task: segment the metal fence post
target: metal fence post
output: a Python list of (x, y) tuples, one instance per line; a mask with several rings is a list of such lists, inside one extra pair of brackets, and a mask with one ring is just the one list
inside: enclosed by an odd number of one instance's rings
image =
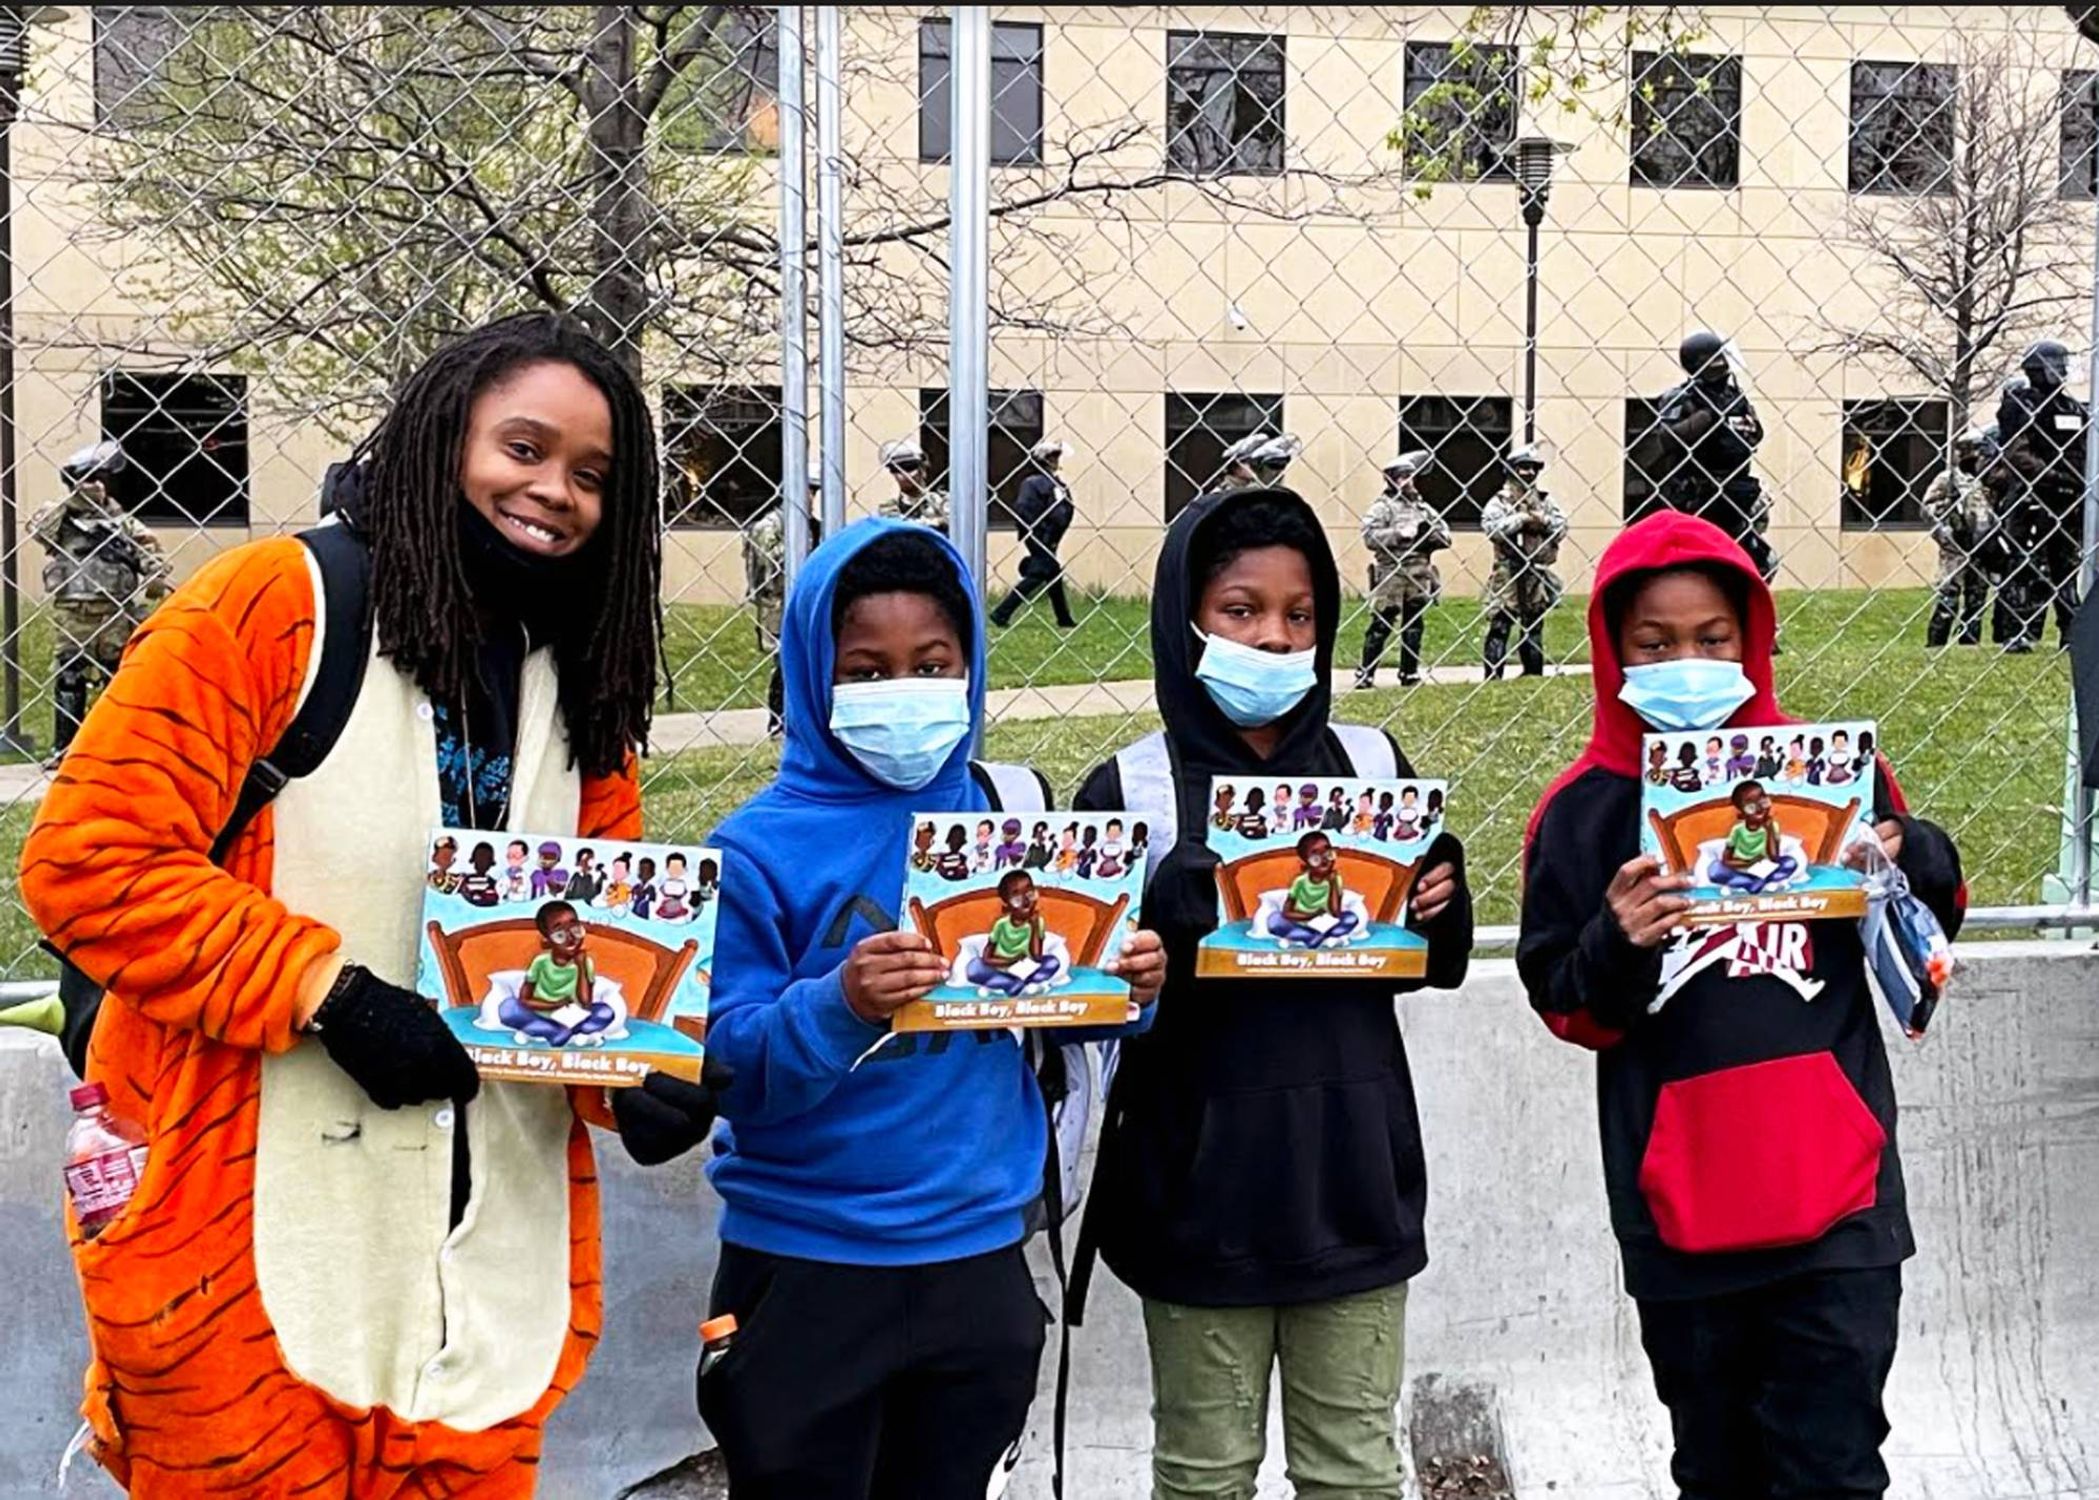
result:
[(824, 535), (832, 535), (845, 524), (846, 365), (845, 361), (842, 172), (841, 23), (839, 6), (826, 5), (816, 8), (816, 76), (820, 337), (818, 382), (820, 407), (821, 515)]
[(26, 751), (32, 744), (21, 723), (22, 702), (18, 516), (19, 481), (16, 445), (16, 350), (14, 292), (12, 129), (19, 113), (19, 95), (27, 58), (27, 22), (22, 6), (0, 6), (0, 363), (0, 491), (0, 634), (0, 672), (4, 672), (5, 746)]
[(808, 483), (806, 248), (806, 119), (804, 109), (804, 60), (801, 7), (784, 5), (778, 9), (780, 233), (782, 444), (781, 492), (786, 550), (786, 573), (790, 586), (809, 548)]
[[(2094, 792), (2082, 775), (2081, 755), (2082, 727), (2076, 723), (2076, 699), (2071, 695), (2072, 827), (2071, 882), (2075, 904), (2082, 908), (2091, 905)], [(2086, 431), (2084, 486), (2078, 596), (2078, 608), (2088, 607), (2099, 572), (2099, 448), (2088, 423)], [(2099, 404), (2099, 207), (2095, 207), (2093, 244), (2094, 256), (2087, 398), (2088, 411)]]
[(955, 6), (951, 8), (951, 38), (950, 325), (949, 383), (951, 535), (981, 589), (987, 581), (986, 532), (988, 489), (988, 208), (990, 151), (990, 17), (983, 6)]

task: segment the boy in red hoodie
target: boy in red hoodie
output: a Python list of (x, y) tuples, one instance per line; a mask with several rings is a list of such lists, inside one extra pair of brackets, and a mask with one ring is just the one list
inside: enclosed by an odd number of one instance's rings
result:
[[(1534, 1007), (1558, 1036), (1597, 1051), (1600, 1128), (1610, 1211), (1659, 1394), (1670, 1411), (1676, 1447), (1671, 1470), (1684, 1500), (1881, 1497), (1890, 1480), (1878, 1450), (1888, 1431), (1881, 1397), (1896, 1345), (1901, 1264), (1914, 1250), (1896, 1147), (1896, 1103), (1856, 922), (1832, 921), (1682, 928), (1689, 877), (1664, 875), (1638, 848), (1642, 733), (1785, 723), (1772, 690), (1773, 602), (1757, 570), (1737, 544), (1709, 522), (1665, 511), (1623, 532), (1601, 558), (1589, 611), (1596, 713), (1590, 747), (1549, 789), (1530, 821), (1518, 966)], [(1884, 760), (1871, 792), (1880, 842), (1952, 934), (1964, 903), (1957, 853), (1944, 831), (1910, 816)]]

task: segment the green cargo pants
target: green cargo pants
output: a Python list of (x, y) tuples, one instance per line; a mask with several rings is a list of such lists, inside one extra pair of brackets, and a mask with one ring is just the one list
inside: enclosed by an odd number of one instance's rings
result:
[(1402, 1491), (1395, 1425), (1403, 1371), (1406, 1283), (1347, 1297), (1284, 1307), (1195, 1308), (1146, 1299), (1143, 1304), (1154, 1390), (1153, 1500), (1252, 1500), (1264, 1452), (1271, 1366), (1280, 1366), (1287, 1473), (1299, 1500), (1399, 1500)]

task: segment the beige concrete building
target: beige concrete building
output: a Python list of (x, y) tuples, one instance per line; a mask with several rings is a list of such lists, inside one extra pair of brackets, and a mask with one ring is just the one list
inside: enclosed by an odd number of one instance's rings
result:
[[(1546, 481), (1573, 517), (1565, 570), (1576, 586), (1641, 488), (1625, 457), (1638, 401), (1676, 383), (1676, 343), (1696, 326), (1732, 336), (1768, 434), (1757, 460), (1789, 586), (1921, 584), (1932, 568), (1915, 506), (1958, 415), (1914, 368), (1856, 347), (1875, 332), (1928, 346), (1942, 330), (1861, 239), (1866, 221), (1896, 222), (1944, 189), (1976, 193), (1962, 150), (1989, 122), (1974, 82), (1986, 76), (2006, 122), (2064, 164), (2062, 187), (2030, 212), (2054, 271), (2028, 285), (2054, 299), (1977, 363), (1980, 422), (2026, 336), (2046, 325), (2082, 349), (2090, 281), (2090, 134), (2084, 50), (2058, 7), (1716, 7), (1670, 34), (1663, 11), (1613, 11), (1591, 35), (1560, 38), (1552, 69), (1531, 68), (1530, 35), (1481, 37), (1465, 60), (1466, 7), (997, 7), (995, 35), (994, 316), (993, 385), (1013, 394), (995, 468), (1040, 432), (1064, 437), (1080, 521), (1065, 551), (1080, 582), (1126, 592), (1144, 587), (1168, 511), (1210, 480), (1218, 448), (1265, 418), (1305, 440), (1291, 480), (1316, 502), (1359, 580), (1355, 519), (1377, 490), (1376, 464), (1403, 445), (1437, 447), (1460, 536), (1444, 568), (1447, 588), (1476, 589), (1487, 561), (1475, 518), (1494, 453), (1521, 437), (1525, 323), (1524, 223), (1501, 148), (1521, 134), (1562, 142), (1540, 238), (1536, 429), (1553, 454)], [(79, 442), (135, 422), (162, 468), (208, 463), (240, 494), (211, 525), (168, 524), (184, 560), (312, 515), (318, 478), (342, 443), (278, 399), (266, 356), (221, 409), (170, 360), (225, 291), (161, 245), (100, 236), (84, 165), (97, 149), (97, 79), (109, 90), (111, 22), (74, 7), (39, 25), (16, 150), (15, 216), (23, 503), (51, 494), (56, 461)], [(854, 231), (938, 217), (947, 193), (944, 11), (846, 10), (849, 219)], [(694, 390), (675, 357), (651, 362), (680, 456), (726, 513), (750, 514), (778, 471), (772, 352), (759, 346), (737, 362), (753, 400)], [(855, 348), (846, 459), (859, 509), (882, 498), (881, 442), (923, 432), (938, 459), (939, 427), (923, 420), (946, 380), (938, 354)], [(733, 599), (742, 577), (732, 529), (675, 529), (669, 549), (675, 598)], [(1388, 138), (1410, 107), (1435, 112), (1470, 122), (1441, 146), (1482, 179), (1423, 183)], [(884, 255), (893, 280), (937, 312), (943, 239)], [(773, 225), (774, 160), (752, 167), (750, 220)], [(762, 89), (751, 89), (748, 140), (769, 141)], [(992, 570), (1010, 579), (1012, 540), (999, 535)], [(756, 45), (736, 65), (762, 74), (771, 56)], [(171, 472), (162, 489), (201, 489)]]

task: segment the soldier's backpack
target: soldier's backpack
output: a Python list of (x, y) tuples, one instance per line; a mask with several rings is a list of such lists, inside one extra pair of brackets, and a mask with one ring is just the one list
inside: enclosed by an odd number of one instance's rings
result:
[[(249, 767), (232, 810), (210, 848), (211, 862), (219, 865), (251, 821), (292, 781), (312, 773), (327, 758), (355, 706), (370, 650), (372, 623), (369, 605), (371, 564), (368, 544), (363, 536), (338, 518), (296, 534), (311, 555), (321, 579), (321, 653), (307, 692), (280, 741)], [(59, 995), (63, 1011), (61, 1045), (76, 1074), (84, 1077), (89, 1044), (104, 992), (97, 982), (67, 961), (64, 952), (47, 937), (41, 945), (60, 962)]]

